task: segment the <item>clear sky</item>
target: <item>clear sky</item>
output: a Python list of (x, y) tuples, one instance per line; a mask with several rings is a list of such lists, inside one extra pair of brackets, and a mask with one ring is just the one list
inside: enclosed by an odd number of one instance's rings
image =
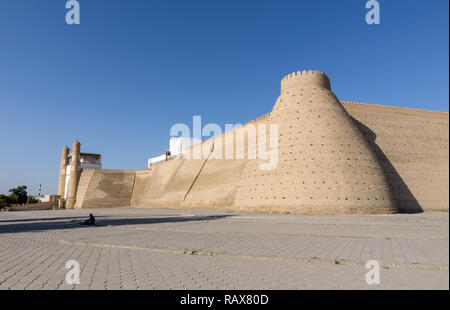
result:
[(168, 148), (170, 127), (181, 122), (192, 126), (192, 115), (201, 115), (203, 124), (212, 122), (221, 125), (246, 122), (270, 111), (278, 97), (281, 77), (298, 70), (316, 69), (328, 73), (334, 93), (341, 99), (387, 105), (449, 111), (449, 0), (381, 0), (381, 25), (366, 25), (366, 0), (154, 0), (80, 0), (81, 25), (65, 24), (66, 0), (0, 0), (0, 193), (6, 193), (9, 188), (24, 184), (36, 195), (38, 185), (42, 184), (44, 193), (56, 193), (61, 149), (77, 139), (82, 143), (82, 151), (102, 153), (104, 168), (131, 169), (145, 168), (149, 157), (158, 155)]

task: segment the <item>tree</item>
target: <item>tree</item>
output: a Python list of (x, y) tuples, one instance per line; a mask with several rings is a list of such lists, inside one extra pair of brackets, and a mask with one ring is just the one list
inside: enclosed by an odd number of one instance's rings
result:
[(11, 205), (18, 204), (27, 204), (38, 203), (39, 201), (33, 197), (28, 195), (26, 190), (27, 186), (23, 185), (15, 188), (10, 189), (9, 191), (10, 195), (1, 195), (0, 193), (0, 208), (7, 207)]
[(27, 200), (27, 204), (32, 204), (37, 203), (40, 201), (31, 196), (28, 196)]
[(21, 185), (23, 186), (18, 186), (17, 188), (13, 188), (9, 190), (10, 196), (9, 194), (10, 203), (13, 204), (23, 204), (27, 203), (28, 199), (27, 190), (26, 192), (27, 186), (25, 185)]
[(7, 207), (11, 204), (10, 203), (9, 196), (4, 195), (0, 194), (0, 208)]

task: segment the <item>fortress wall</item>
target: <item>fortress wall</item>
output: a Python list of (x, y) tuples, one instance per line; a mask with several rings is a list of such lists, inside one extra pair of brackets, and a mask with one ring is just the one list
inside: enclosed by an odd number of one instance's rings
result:
[(186, 197), (185, 204), (186, 206), (225, 207), (232, 207), (235, 199), (237, 182), (242, 176), (243, 169), (248, 161), (244, 160), (221, 160), (211, 159), (206, 162), (203, 169)]
[(85, 169), (82, 171), (77, 193), (75, 208), (103, 208), (122, 207), (129, 206), (133, 189), (136, 171), (116, 170), (97, 170)]
[(82, 208), (87, 194), (88, 190), (92, 190), (92, 187), (90, 187), (90, 182), (94, 174), (95, 170), (91, 169), (86, 169), (81, 172), (81, 173), (79, 182), (77, 190), (76, 200), (74, 208)]
[[(419, 212), (423, 210), (448, 210), (449, 194), (448, 113), (389, 107), (339, 101), (332, 92), (329, 77), (319, 71), (290, 74), (281, 81), (281, 94), (271, 112), (219, 136), (211, 138), (190, 148), (184, 158), (179, 158), (156, 164), (149, 169), (134, 171), (83, 170), (78, 188), (76, 208), (131, 206), (136, 207), (209, 207), (232, 208), (237, 211), (252, 212), (282, 212), (320, 214), (347, 213), (374, 213)], [(278, 166), (275, 170), (265, 171), (260, 169), (261, 159), (248, 159), (249, 154), (255, 153), (256, 145), (249, 148), (249, 133), (258, 128), (258, 124), (278, 124)], [(236, 152), (239, 145), (244, 145), (243, 154)], [(227, 141), (232, 141), (232, 150), (225, 147)]]
[[(211, 138), (196, 145), (187, 150), (188, 158), (179, 158), (156, 164), (148, 170), (137, 171), (134, 189), (131, 201), (131, 205), (135, 207), (173, 206), (182, 207), (231, 207), (235, 200), (237, 181), (242, 177), (242, 173), (247, 161), (248, 130), (251, 126), (266, 122), (267, 117), (263, 116), (242, 126), (216, 137)], [(243, 152), (244, 158), (238, 160), (236, 152), (238, 144), (244, 146)], [(232, 149), (225, 147), (226, 140), (231, 141)], [(194, 159), (194, 154), (200, 154), (200, 159)]]
[(202, 160), (191, 160), (187, 161), (183, 159), (174, 159), (166, 162), (159, 163), (151, 167), (150, 170), (136, 173), (136, 182), (131, 201), (131, 205), (134, 207), (172, 206), (182, 206), (184, 197), (193, 181), (197, 172), (201, 168)]
[(241, 161), (185, 159), (176, 159), (161, 163), (156, 165), (146, 172), (136, 172), (136, 182), (131, 201), (131, 206), (140, 207), (177, 206), (177, 207), (190, 206), (202, 207), (229, 206), (233, 203), (236, 178), (240, 178), (240, 173), (245, 162)]
[(154, 170), (150, 169), (146, 169), (144, 170), (137, 170), (136, 172), (134, 185), (131, 199), (130, 200), (130, 205), (134, 205), (139, 206), (142, 202), (144, 199), (144, 194), (145, 192), (151, 177), (154, 175)]
[(254, 137), (255, 143), (258, 138), (258, 124), (267, 124), (268, 116), (267, 114), (212, 139), (205, 141), (206, 144), (212, 140), (214, 144), (214, 148), (194, 183), (188, 195), (186, 196), (185, 205), (192, 206), (202, 205), (207, 206), (233, 206), (235, 202), (236, 192), (239, 181), (243, 176), (244, 169), (249, 161), (249, 136)]
[(387, 173), (391, 188), (401, 209), (408, 203), (418, 203), (423, 210), (448, 210), (449, 200), (449, 113), (366, 104), (350, 102), (343, 102), (343, 106), (359, 123), (359, 127), (369, 141), (373, 141), (377, 152), (377, 156), (383, 164), (385, 172)]
[[(398, 211), (391, 198), (387, 182), (373, 152), (366, 142), (362, 134), (357, 130), (348, 114), (334, 95), (328, 88), (312, 85), (309, 78), (306, 84), (302, 84), (300, 78), (297, 88), (291, 86), (283, 91), (270, 115), (269, 123), (278, 124), (279, 130), (279, 161), (277, 170), (261, 171), (258, 167), (258, 161), (253, 161), (247, 165), (235, 203), (242, 211), (257, 212), (331, 213), (393, 213)], [(291, 78), (297, 79), (298, 75)]]

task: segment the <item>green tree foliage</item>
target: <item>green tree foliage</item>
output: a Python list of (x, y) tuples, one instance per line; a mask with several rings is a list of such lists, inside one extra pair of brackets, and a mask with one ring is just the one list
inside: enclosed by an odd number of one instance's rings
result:
[(4, 195), (0, 194), (0, 208), (6, 207), (10, 205), (9, 196)]
[(11, 203), (12, 204), (23, 204), (27, 203), (28, 199), (27, 190), (26, 192), (27, 186), (23, 185), (21, 186), (16, 187), (18, 188), (13, 188), (9, 190), (10, 195), (9, 195)]
[(30, 204), (37, 203), (40, 201), (31, 196), (28, 196), (28, 202), (26, 203)]
[(19, 204), (36, 203), (38, 202), (38, 200), (28, 195), (27, 190), (26, 192), (27, 186), (23, 185), (15, 188), (10, 189), (9, 191), (10, 195), (1, 195), (0, 193), (0, 207), (7, 207), (11, 205)]

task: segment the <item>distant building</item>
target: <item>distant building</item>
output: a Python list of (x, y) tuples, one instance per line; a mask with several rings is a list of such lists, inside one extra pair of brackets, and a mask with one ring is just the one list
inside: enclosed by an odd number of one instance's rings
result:
[(45, 195), (41, 196), (35, 195), (37, 196), (32, 196), (33, 198), (37, 200), (41, 203), (54, 201), (60, 196), (56, 195)]
[[(101, 156), (101, 154), (85, 153), (80, 153), (80, 168), (83, 169), (102, 169)], [(69, 158), (70, 160), (70, 156), (69, 154)]]
[(153, 165), (157, 163), (163, 162), (176, 157), (184, 155), (185, 150), (203, 141), (198, 138), (182, 137), (171, 137), (169, 144), (169, 150), (165, 152), (165, 154), (156, 157), (148, 158), (148, 166), (149, 168)]
[(203, 141), (199, 138), (181, 137), (171, 137), (170, 140), (170, 152), (171, 156), (177, 156), (180, 154), (184, 154), (185, 150)]
[(155, 157), (149, 158), (148, 161), (148, 167), (157, 163), (158, 163), (166, 161), (170, 158), (170, 151), (166, 151), (165, 154)]

